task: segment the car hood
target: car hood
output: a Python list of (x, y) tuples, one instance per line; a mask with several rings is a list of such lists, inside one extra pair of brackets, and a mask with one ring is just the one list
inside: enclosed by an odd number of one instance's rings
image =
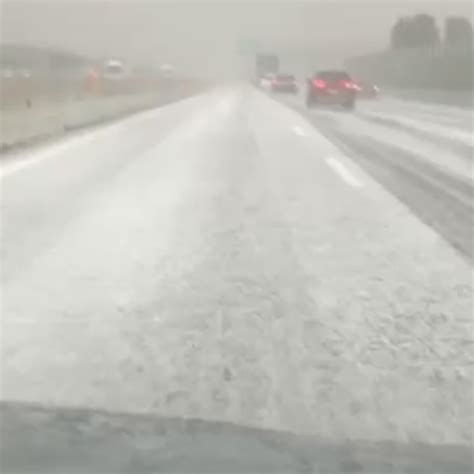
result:
[(121, 414), (85, 409), (55, 408), (5, 402), (0, 405), (2, 428), (2, 437), (0, 457), (2, 473), (16, 472), (81, 473), (139, 473), (143, 472), (170, 473), (261, 473), (270, 472), (293, 473), (325, 472), (338, 473), (472, 472), (473, 464), (471, 450), (465, 446), (441, 446), (384, 442), (342, 441), (337, 443), (310, 436), (302, 436), (289, 433), (258, 429), (220, 422), (129, 414)]

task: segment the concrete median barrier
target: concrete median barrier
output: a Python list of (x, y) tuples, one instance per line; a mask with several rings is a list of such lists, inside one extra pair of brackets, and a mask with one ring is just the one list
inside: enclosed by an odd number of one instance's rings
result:
[(117, 81), (103, 80), (93, 88), (87, 87), (87, 83), (81, 83), (76, 80), (45, 80), (37, 81), (25, 79), (21, 81), (13, 79), (3, 80), (1, 91), (0, 128), (0, 150), (4, 151), (14, 147), (24, 145), (82, 127), (114, 119), (149, 108), (169, 103), (194, 94), (204, 89), (205, 85), (197, 81), (177, 79), (159, 80), (129, 79), (125, 81)]

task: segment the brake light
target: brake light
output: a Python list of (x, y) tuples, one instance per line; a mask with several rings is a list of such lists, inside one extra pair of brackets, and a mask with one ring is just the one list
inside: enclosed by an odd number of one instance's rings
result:
[(317, 79), (313, 81), (313, 85), (317, 88), (319, 89), (323, 89), (326, 88), (327, 85), (325, 81), (320, 79)]

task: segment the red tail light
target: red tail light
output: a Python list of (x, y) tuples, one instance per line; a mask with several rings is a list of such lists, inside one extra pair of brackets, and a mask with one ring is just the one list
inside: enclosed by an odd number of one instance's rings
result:
[(323, 89), (326, 88), (327, 85), (325, 81), (320, 79), (317, 79), (313, 81), (313, 85), (317, 88), (319, 89)]

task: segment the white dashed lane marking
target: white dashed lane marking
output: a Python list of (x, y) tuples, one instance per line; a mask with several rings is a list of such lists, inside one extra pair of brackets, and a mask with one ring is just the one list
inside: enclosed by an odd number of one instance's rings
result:
[(347, 184), (353, 187), (358, 188), (363, 187), (363, 183), (356, 178), (346, 167), (342, 162), (333, 157), (329, 157), (325, 159), (327, 163)]

